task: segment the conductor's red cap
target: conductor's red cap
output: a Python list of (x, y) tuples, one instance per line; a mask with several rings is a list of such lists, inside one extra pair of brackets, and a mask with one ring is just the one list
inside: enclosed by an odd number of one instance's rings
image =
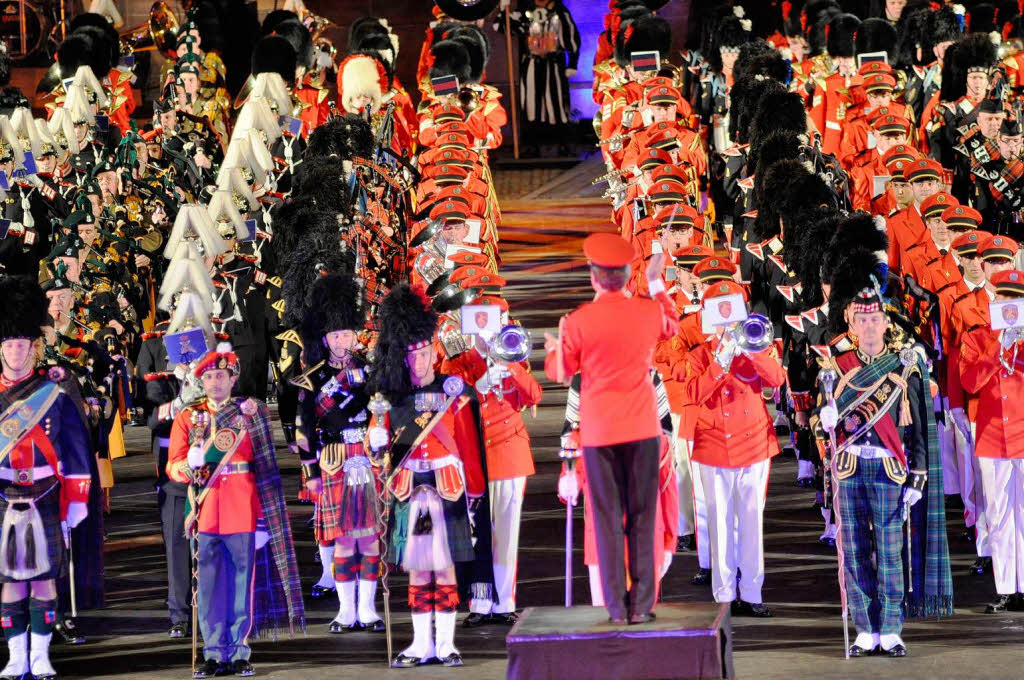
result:
[(583, 246), (584, 254), (591, 263), (608, 268), (617, 268), (627, 266), (633, 261), (635, 254), (634, 245), (617, 235), (609, 233), (599, 233), (586, 237)]

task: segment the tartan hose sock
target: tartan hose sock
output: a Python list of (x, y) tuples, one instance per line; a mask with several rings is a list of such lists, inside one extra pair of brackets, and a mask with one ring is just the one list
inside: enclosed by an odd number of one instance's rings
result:
[(353, 554), (346, 557), (334, 557), (334, 578), (336, 582), (344, 582), (353, 581), (358, 577), (360, 570), (360, 561), (359, 556)]
[(0, 605), (0, 625), (2, 625), (4, 636), (8, 640), (26, 632), (29, 622), (29, 601), (27, 597), (16, 602), (10, 603), (5, 602)]
[(408, 598), (409, 605), (412, 613), (431, 613), (434, 608), (433, 586), (429, 585), (411, 585), (410, 583)]
[(381, 568), (381, 561), (379, 555), (363, 555), (361, 559), (359, 578), (363, 580), (378, 580)]
[(436, 584), (434, 591), (434, 611), (441, 613), (450, 613), (455, 612), (459, 603), (458, 587), (454, 584)]
[(56, 623), (56, 600), (41, 600), (31, 597), (29, 607), (32, 632), (35, 634), (46, 635), (52, 632), (53, 625)]

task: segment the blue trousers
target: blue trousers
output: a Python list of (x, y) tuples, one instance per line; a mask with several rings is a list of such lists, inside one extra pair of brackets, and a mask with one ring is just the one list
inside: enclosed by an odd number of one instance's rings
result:
[(255, 553), (255, 533), (219, 534), (200, 533), (198, 539), (198, 616), (204, 643), (204, 659), (224, 662), (249, 659), (251, 651), (247, 643), (252, 624), (252, 600)]
[(902, 604), (904, 599), (903, 534), (902, 505), (900, 501), (902, 487), (886, 475), (882, 459), (859, 459), (856, 472), (851, 476), (838, 482), (838, 505), (841, 521), (841, 537), (845, 560), (844, 569), (849, 608), (857, 632), (900, 634), (903, 622)]

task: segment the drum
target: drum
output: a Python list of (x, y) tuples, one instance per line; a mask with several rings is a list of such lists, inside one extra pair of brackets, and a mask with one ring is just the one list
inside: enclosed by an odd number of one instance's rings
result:
[(0, 42), (4, 43), (11, 58), (15, 60), (22, 59), (37, 52), (43, 45), (51, 27), (51, 20), (46, 11), (27, 0), (0, 0)]

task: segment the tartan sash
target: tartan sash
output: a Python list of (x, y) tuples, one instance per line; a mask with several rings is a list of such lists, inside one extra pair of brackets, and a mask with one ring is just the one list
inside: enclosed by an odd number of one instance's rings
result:
[(866, 433), (873, 428), (887, 448), (895, 454), (902, 464), (906, 466), (906, 456), (896, 418), (903, 393), (904, 387), (896, 382), (894, 375), (902, 366), (900, 355), (893, 353), (887, 354), (867, 364), (862, 364), (855, 352), (848, 352), (833, 359), (835, 366), (841, 378), (835, 396), (839, 417), (837, 432), (844, 436), (835, 453), (844, 451)]
[[(217, 427), (204, 446), (204, 462), (215, 467), (213, 471), (205, 481), (193, 479), (193, 483), (189, 485), (186, 498), (185, 515), (186, 534), (191, 536), (195, 532), (202, 504), (212, 488), (212, 484), (222, 472), (246, 436), (245, 428), (235, 429), (226, 425)], [(215, 414), (215, 425), (224, 411)], [(226, 422), (235, 422), (234, 417), (225, 417)]]

